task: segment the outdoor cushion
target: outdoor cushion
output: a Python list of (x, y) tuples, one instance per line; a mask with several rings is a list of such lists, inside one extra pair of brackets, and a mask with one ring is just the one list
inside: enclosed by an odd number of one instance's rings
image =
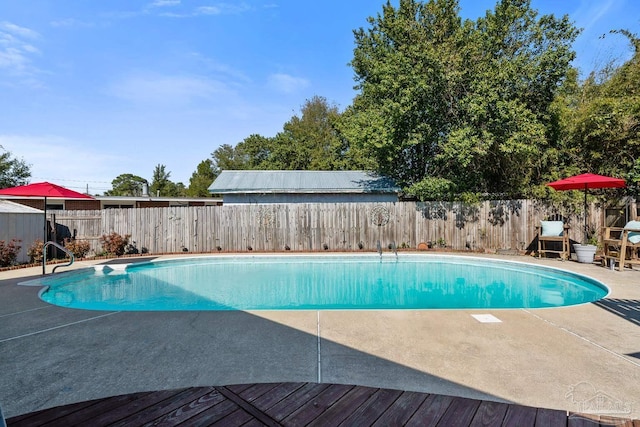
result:
[[(640, 232), (629, 231), (628, 236), (628, 241), (634, 244), (640, 243)], [(630, 221), (623, 227), (626, 229), (640, 230), (640, 221)]]
[(541, 236), (562, 236), (564, 229), (564, 223), (561, 221), (541, 221), (541, 226), (542, 230), (541, 232)]

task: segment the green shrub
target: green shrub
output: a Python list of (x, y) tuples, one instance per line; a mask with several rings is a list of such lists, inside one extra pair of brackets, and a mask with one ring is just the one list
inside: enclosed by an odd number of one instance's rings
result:
[(4, 240), (0, 240), (0, 267), (7, 267), (16, 264), (17, 255), (21, 248), (18, 244), (22, 240), (15, 239), (11, 239), (7, 244)]
[(448, 179), (435, 177), (425, 177), (422, 181), (415, 183), (406, 189), (406, 193), (417, 198), (421, 201), (434, 200), (450, 200), (455, 190), (455, 184)]
[(123, 236), (115, 232), (111, 232), (109, 235), (103, 234), (100, 239), (100, 242), (104, 251), (109, 255), (113, 255), (120, 256), (124, 254), (127, 246), (129, 242), (130, 234), (127, 234)]

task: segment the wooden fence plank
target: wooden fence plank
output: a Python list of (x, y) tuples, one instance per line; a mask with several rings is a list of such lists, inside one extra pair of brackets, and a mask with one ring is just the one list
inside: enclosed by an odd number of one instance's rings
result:
[[(489, 201), (474, 205), (445, 202), (347, 203), (307, 203), (293, 204), (134, 208), (81, 211), (55, 211), (56, 223), (69, 229), (78, 239), (90, 241), (92, 250), (100, 252), (99, 237), (114, 231), (122, 235), (129, 234), (139, 250), (145, 249), (151, 253), (246, 251), (284, 251), (286, 246), (292, 251), (324, 251), (325, 246), (332, 251), (353, 250), (376, 251), (378, 240), (383, 250), (388, 251), (390, 243), (399, 248), (416, 249), (420, 243), (442, 244), (453, 250), (488, 251), (507, 249), (522, 251), (534, 249), (535, 225), (553, 215), (552, 208), (530, 200)], [(575, 241), (582, 240), (582, 217), (575, 216), (566, 218), (571, 226), (570, 238)], [(590, 222), (601, 228), (605, 222), (604, 209), (593, 205), (590, 210)]]

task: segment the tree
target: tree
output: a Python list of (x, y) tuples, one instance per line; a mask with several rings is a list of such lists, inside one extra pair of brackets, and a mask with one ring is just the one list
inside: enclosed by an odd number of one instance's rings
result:
[(283, 127), (283, 131), (277, 134), (272, 142), (271, 151), (263, 164), (268, 164), (269, 168), (281, 170), (340, 170), (357, 168), (366, 162), (361, 161), (362, 159), (354, 157), (345, 141), (340, 135), (336, 125), (340, 115), (337, 106), (329, 104), (325, 97), (315, 96), (305, 102), (301, 109), (301, 116), (294, 115)]
[(169, 178), (171, 173), (167, 171), (165, 165), (158, 164), (153, 171), (153, 176), (149, 191), (151, 195), (166, 197), (180, 197), (185, 195), (185, 186), (181, 183), (174, 183)]
[(189, 186), (186, 191), (187, 196), (192, 197), (212, 197), (207, 188), (210, 186), (217, 176), (213, 169), (213, 161), (210, 159), (206, 159), (198, 164), (196, 171), (191, 175)]
[(149, 188), (150, 194), (155, 195), (159, 195), (166, 196), (166, 190), (170, 182), (169, 178), (171, 173), (166, 171), (166, 166), (164, 165), (158, 164), (154, 169), (152, 177), (152, 181)]
[(131, 174), (121, 174), (112, 181), (112, 190), (109, 190), (104, 193), (105, 196), (141, 196), (143, 187), (147, 182), (147, 180), (141, 177)]
[(183, 183), (179, 182), (175, 183), (171, 182), (171, 185), (167, 193), (171, 197), (185, 197), (187, 189)]
[(352, 147), (338, 129), (341, 114), (336, 106), (329, 104), (325, 97), (314, 96), (301, 107), (301, 116), (295, 115), (283, 125), (283, 130), (274, 137), (265, 137), (254, 133), (234, 146), (227, 144), (221, 145), (212, 154), (214, 175), (223, 170), (264, 170), (268, 169), (281, 170), (341, 170), (360, 169), (371, 170), (375, 169), (375, 162), (362, 150), (357, 147)]
[(360, 92), (344, 114), (340, 128), (352, 146), (358, 147), (374, 157), (379, 171), (394, 178), (419, 198), (441, 197), (449, 193), (501, 193), (522, 194), (539, 176), (541, 152), (556, 143), (552, 132), (554, 119), (550, 106), (557, 90), (570, 69), (569, 64), (574, 55), (571, 45), (578, 33), (566, 16), (559, 19), (552, 16), (537, 17), (528, 0), (501, 0), (493, 11), (474, 22), (460, 19), (458, 2), (454, 0), (433, 0), (423, 3), (413, 0), (400, 0), (398, 9), (388, 1), (376, 18), (369, 18), (370, 29), (355, 31), (356, 46), (352, 63)]
[(213, 163), (212, 166), (214, 173), (216, 176), (223, 170), (239, 170), (248, 169), (247, 164), (248, 160), (241, 150), (228, 144), (223, 144), (215, 150), (212, 154)]
[(271, 167), (270, 163), (273, 153), (274, 138), (265, 137), (258, 134), (252, 134), (236, 145), (235, 150), (236, 156), (242, 164), (240, 169), (270, 169)]
[(31, 176), (30, 167), (24, 160), (14, 158), (10, 152), (5, 150), (0, 144), (0, 188), (8, 188), (28, 184), (29, 180)]
[(565, 100), (565, 126), (566, 146), (575, 151), (575, 160), (580, 169), (608, 175), (625, 176), (638, 168), (640, 162), (640, 39), (628, 31), (614, 31), (626, 36), (634, 50), (633, 58), (618, 67), (607, 67), (599, 73), (592, 73), (575, 91), (571, 99)]
[(448, 133), (448, 121), (455, 119), (457, 97), (454, 90), (462, 76), (459, 55), (455, 46), (461, 43), (461, 24), (457, 14), (459, 9), (455, 1), (431, 1), (425, 4), (410, 0), (401, 0), (397, 9), (388, 1), (376, 18), (369, 18), (370, 29), (360, 29), (354, 32), (356, 46), (351, 64), (356, 75), (357, 88), (361, 91), (356, 97), (352, 106), (346, 110), (339, 128), (352, 146), (358, 147), (375, 160), (378, 171), (406, 185), (416, 183), (427, 175), (439, 174), (434, 161), (442, 141)]
[[(559, 19), (546, 15), (538, 18), (537, 12), (530, 7), (529, 0), (503, 0), (497, 4), (495, 11), (478, 20), (473, 31), (468, 60), (481, 58), (473, 61), (471, 81), (472, 90), (462, 99), (463, 113), (462, 123), (454, 129), (447, 142), (447, 150), (441, 158), (455, 175), (466, 172), (467, 181), (463, 183), (466, 189), (491, 193), (506, 193), (513, 197), (527, 194), (532, 186), (541, 181), (542, 173), (551, 165), (542, 163), (546, 151), (555, 149), (560, 144), (555, 129), (556, 118), (552, 106), (559, 87), (571, 72), (570, 62), (576, 56), (570, 46), (579, 32), (570, 22), (567, 15)], [(456, 161), (468, 140), (474, 141), (469, 162)]]

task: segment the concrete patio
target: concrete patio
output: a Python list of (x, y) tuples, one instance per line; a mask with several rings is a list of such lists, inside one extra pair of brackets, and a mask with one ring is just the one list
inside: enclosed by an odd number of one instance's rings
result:
[[(271, 382), (299, 382), (349, 384), (449, 395), (555, 409), (625, 417), (640, 418), (640, 274), (639, 270), (613, 271), (599, 266), (515, 256), (506, 259), (550, 266), (586, 274), (607, 284), (613, 292), (602, 302), (562, 308), (502, 310), (376, 311), (161, 312), (101, 312), (69, 309), (48, 305), (38, 298), (39, 287), (17, 286), (17, 283), (38, 277), (39, 267), (0, 272), (0, 402), (5, 418), (53, 406), (133, 392), (201, 386)], [(471, 314), (493, 314), (501, 323), (480, 323)], [(77, 262), (75, 268), (89, 265), (93, 262)]]

